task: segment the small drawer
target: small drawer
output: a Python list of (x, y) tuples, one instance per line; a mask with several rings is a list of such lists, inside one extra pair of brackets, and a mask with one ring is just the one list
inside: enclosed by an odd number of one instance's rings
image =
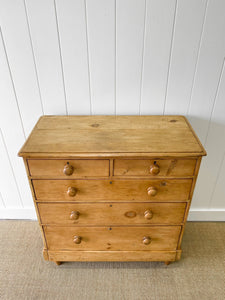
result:
[(196, 159), (174, 159), (162, 160), (164, 159), (157, 160), (153, 160), (131, 159), (114, 159), (114, 176), (149, 176), (158, 177), (162, 176), (171, 177), (178, 177), (193, 176), (195, 171)]
[(57, 178), (80, 178), (84, 177), (103, 176), (109, 176), (109, 160), (84, 160), (47, 160), (29, 159), (28, 162), (31, 177), (32, 176)]
[(78, 202), (84, 200), (88, 202), (104, 201), (117, 201), (121, 202), (131, 200), (140, 202), (149, 201), (155, 202), (156, 201), (170, 201), (174, 202), (179, 201), (185, 201), (189, 199), (189, 195), (192, 182), (192, 179), (172, 179), (162, 180), (156, 179), (146, 180), (99, 180), (95, 179), (91, 180), (49, 180), (36, 179), (32, 180), (35, 192), (36, 198), (39, 201), (71, 201)]
[(111, 251), (116, 250), (162, 250), (176, 250), (181, 228), (181, 226), (171, 226), (125, 227), (68, 227), (44, 226), (45, 235), (49, 251), (50, 250), (107, 250)]
[(38, 203), (39, 214), (40, 214), (42, 224), (55, 225), (66, 225), (70, 226), (75, 225), (99, 225), (103, 226), (110, 225), (126, 225), (149, 224), (180, 224), (183, 222), (186, 205), (186, 203), (96, 203), (92, 204), (88, 203), (68, 204), (69, 203), (62, 204), (56, 203), (52, 204), (48, 203)]

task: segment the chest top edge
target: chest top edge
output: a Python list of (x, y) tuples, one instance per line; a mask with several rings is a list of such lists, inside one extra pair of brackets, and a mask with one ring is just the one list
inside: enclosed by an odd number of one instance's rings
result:
[(138, 157), (176, 157), (205, 156), (206, 152), (187, 119), (183, 116), (42, 116), (37, 123), (23, 146), (17, 155), (24, 157), (87, 157)]

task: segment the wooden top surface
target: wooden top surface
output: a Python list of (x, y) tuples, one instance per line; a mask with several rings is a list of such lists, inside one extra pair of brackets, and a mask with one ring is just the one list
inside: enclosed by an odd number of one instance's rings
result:
[(145, 156), (199, 156), (206, 155), (205, 151), (185, 117), (181, 116), (44, 116), (40, 118), (29, 137), (19, 153), (19, 156), (28, 157), (66, 157), (93, 156), (97, 157), (104, 156), (122, 156), (120, 155), (134, 156), (138, 155)]

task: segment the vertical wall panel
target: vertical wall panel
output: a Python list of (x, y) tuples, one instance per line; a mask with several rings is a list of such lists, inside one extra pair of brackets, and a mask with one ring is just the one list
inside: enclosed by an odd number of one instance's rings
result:
[(61, 66), (61, 61), (56, 19), (54, 0), (44, 1), (46, 0), (25, 0), (28, 15), (28, 19), (31, 33), (35, 57), (40, 85), (44, 111), (45, 114), (66, 114), (65, 92), (64, 94), (63, 74)]
[(225, 24), (225, 19), (224, 15), (225, 9), (225, 1), (221, 0), (217, 0), (213, 1), (209, 1), (206, 17), (201, 46), (200, 47), (199, 58), (197, 64), (196, 74), (194, 80), (193, 91), (190, 106), (189, 113), (191, 123), (202, 141), (204, 142), (207, 134), (208, 124), (214, 101), (222, 64), (225, 52), (225, 36), (224, 32)]
[[(0, 16), (2, 32), (4, 39), (10, 66), (15, 87), (18, 101), (26, 135), (27, 136), (32, 129), (40, 115), (43, 113), (41, 103), (34, 63), (27, 24), (25, 9), (23, 0), (7, 1), (9, 0), (0, 0)], [(31, 107), (28, 111), (27, 107)]]
[[(12, 79), (8, 65), (7, 57), (5, 51), (4, 44), (2, 39), (2, 35), (0, 33), (0, 108), (0, 126), (9, 157), (13, 170), (17, 183), (22, 202), (24, 206), (28, 206), (32, 204), (31, 196), (22, 159), (17, 156), (18, 151), (24, 142), (25, 141), (25, 137), (18, 108), (16, 96), (13, 87)], [(15, 200), (15, 205), (21, 200), (18, 196), (14, 199), (10, 199), (10, 206)], [(2, 184), (6, 185), (10, 183), (6, 182), (11, 179), (6, 176)], [(8, 206), (8, 203), (5, 204)], [(5, 151), (4, 149), (1, 151)]]
[[(0, 163), (2, 167), (0, 171), (0, 208), (3, 216), (7, 210), (13, 207), (12, 218), (17, 208), (25, 214), (33, 208), (31, 195), (22, 159), (17, 157), (17, 153), (40, 114), (125, 114), (187, 114), (190, 121), (206, 148), (208, 156), (203, 159), (191, 208), (207, 219), (209, 215), (218, 219), (225, 216), (224, 188), (225, 174), (225, 73), (224, 67), (225, 45), (225, 1), (221, 0), (99, 0), (0, 0)], [(219, 209), (221, 214), (217, 215)]]
[(162, 114), (163, 112), (166, 90), (168, 69), (170, 54), (174, 21), (175, 15), (176, 0), (169, 1), (159, 0), (147, 0), (146, 5), (146, 25), (143, 64), (143, 82), (142, 87), (140, 113), (143, 114)]
[(89, 55), (90, 73), (91, 94), (92, 112), (94, 114), (115, 114), (115, 0), (86, 0), (87, 31)]
[(210, 206), (211, 209), (216, 208), (220, 209), (224, 209), (225, 189), (224, 190), (225, 176), (225, 154), (222, 163), (221, 161), (221, 166), (220, 171), (218, 175), (217, 181), (215, 186), (214, 193), (213, 193), (211, 201)]
[(202, 177), (204, 178), (206, 174), (210, 173), (210, 180), (206, 183), (208, 189), (210, 186), (210, 192), (209, 205), (213, 208), (221, 208), (225, 206), (224, 200), (225, 198), (224, 186), (225, 182), (225, 65), (223, 65), (220, 82), (218, 88), (218, 93), (216, 99), (215, 106), (212, 113), (211, 121), (208, 134), (206, 143), (206, 147), (208, 151), (209, 156), (205, 163), (207, 170)]
[(192, 85), (195, 69), (203, 26), (206, 9), (207, 0), (178, 0), (176, 19), (173, 42), (171, 54), (171, 59), (168, 78), (168, 83), (165, 107), (165, 114), (186, 114), (189, 104), (191, 93)]
[(5, 204), (0, 190), (0, 206), (1, 210), (3, 208), (5, 208)]
[[(213, 108), (207, 137), (205, 145), (207, 151), (208, 157), (203, 162), (200, 170), (200, 174), (197, 187), (196, 186), (195, 197), (193, 204), (193, 207), (209, 207), (220, 171), (225, 151), (225, 90), (225, 80), (224, 63), (223, 63), (218, 85), (218, 89), (215, 101), (215, 104)], [(224, 202), (224, 199), (219, 197), (219, 198), (214, 200), (213, 205), (217, 206), (223, 202)]]
[(88, 60), (86, 31), (85, 8), (85, 4), (84, 0), (66, 0), (68, 1), (60, 0), (56, 0), (56, 10), (58, 19), (60, 42), (61, 43), (62, 59), (64, 74), (68, 114), (90, 114), (90, 102), (89, 79)]
[[(20, 207), (22, 206), (21, 199), (16, 183), (12, 168), (10, 163), (5, 144), (1, 130), (0, 131), (0, 162), (1, 166), (0, 171), (0, 190), (3, 201), (7, 206), (8, 207)], [(0, 203), (2, 202), (0, 198)]]
[(144, 32), (145, 20), (145, 0), (118, 0), (116, 6), (116, 114), (138, 114), (139, 112), (141, 91), (142, 66), (143, 52)]

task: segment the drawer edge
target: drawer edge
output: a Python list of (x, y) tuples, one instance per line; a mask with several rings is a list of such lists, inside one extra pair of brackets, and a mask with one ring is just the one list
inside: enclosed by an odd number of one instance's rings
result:
[[(125, 261), (174, 261), (179, 259), (180, 257), (181, 250), (169, 251), (53, 251), (48, 251), (48, 256), (50, 261)], [(179, 251), (179, 256), (178, 254)]]

